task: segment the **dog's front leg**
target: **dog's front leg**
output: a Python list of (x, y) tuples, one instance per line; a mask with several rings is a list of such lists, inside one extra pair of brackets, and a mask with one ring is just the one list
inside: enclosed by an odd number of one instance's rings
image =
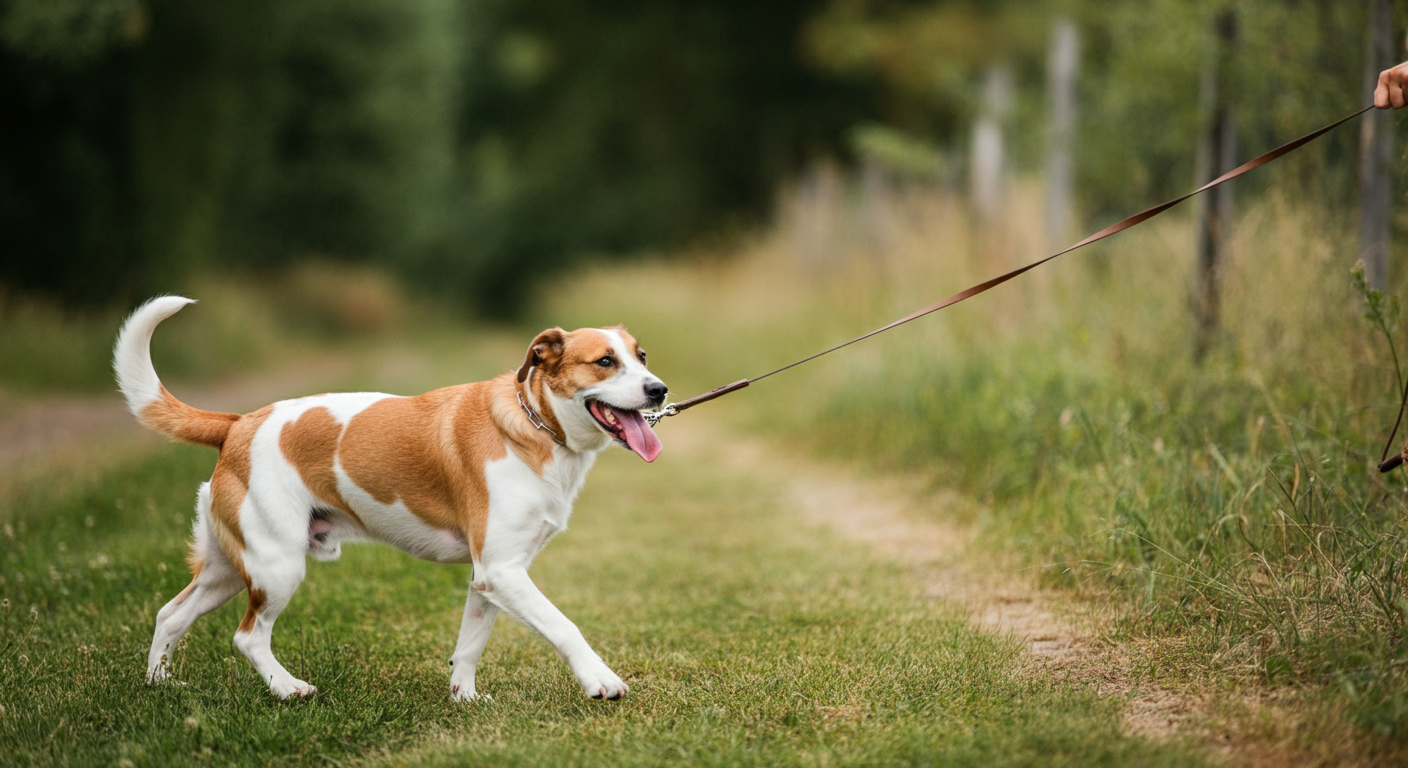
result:
[(476, 578), (476, 589), (482, 583), (482, 594), (516, 619), (548, 640), (570, 667), (575, 678), (586, 694), (594, 698), (620, 699), (629, 688), (601, 659), (589, 645), (577, 627), (541, 593), (522, 567), (489, 569), (482, 580)]
[(469, 701), (479, 698), (475, 688), (475, 672), (500, 608), (485, 597), (480, 590), (485, 583), (477, 581), (470, 585), (458, 641), (450, 662), (452, 666), (451, 683), (452, 700)]

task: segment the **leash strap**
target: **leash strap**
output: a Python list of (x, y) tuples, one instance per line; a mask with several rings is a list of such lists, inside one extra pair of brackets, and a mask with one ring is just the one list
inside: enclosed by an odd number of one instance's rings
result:
[(746, 387), (756, 382), (836, 351), (985, 292), (1065, 254), (1106, 238), (1144, 222), (1188, 199), (1271, 162), (1301, 147), (1326, 133), (1374, 108), (1370, 105), (1301, 137), (1266, 152), (1188, 193), (1130, 216), (1095, 233), (1059, 252), (966, 289), (877, 329), (759, 376), (734, 382), (678, 403), (667, 405), (658, 412), (644, 415), (654, 423), (664, 418)]

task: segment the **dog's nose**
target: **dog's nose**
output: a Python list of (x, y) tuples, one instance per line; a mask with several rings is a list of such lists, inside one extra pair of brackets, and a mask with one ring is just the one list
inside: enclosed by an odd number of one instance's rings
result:
[(646, 396), (652, 403), (657, 405), (662, 403), (669, 389), (662, 381), (656, 380), (644, 383), (644, 392)]

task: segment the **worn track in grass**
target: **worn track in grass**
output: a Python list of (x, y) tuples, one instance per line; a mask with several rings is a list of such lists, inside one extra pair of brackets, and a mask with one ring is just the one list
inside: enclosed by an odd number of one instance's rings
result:
[(912, 568), (923, 587), (922, 598), (954, 602), (976, 625), (1020, 638), (1034, 662), (1050, 671), (1074, 672), (1080, 680), (1097, 683), (1105, 693), (1130, 699), (1125, 723), (1131, 732), (1162, 738), (1171, 737), (1198, 705), (1188, 696), (1175, 691), (1129, 682), (1110, 669), (1114, 650), (1088, 626), (1089, 614), (1063, 596), (1038, 588), (1028, 574), (984, 567), (970, 546), (976, 534), (972, 528), (945, 522), (944, 507), (958, 503), (955, 496), (935, 493), (895, 477), (866, 477), (848, 465), (830, 465), (803, 457), (757, 438), (728, 434), (699, 416), (665, 423), (671, 443), (694, 451), (710, 446), (730, 445), (731, 460), (738, 468), (768, 466), (784, 481), (796, 513), (810, 524), (823, 527)]

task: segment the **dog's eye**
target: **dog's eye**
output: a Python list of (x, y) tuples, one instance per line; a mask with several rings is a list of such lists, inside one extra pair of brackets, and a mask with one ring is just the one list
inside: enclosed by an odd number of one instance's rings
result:
[(646, 364), (647, 357), (645, 351), (640, 351), (638, 354), (638, 358), (643, 365)]
[(613, 367), (616, 363), (615, 359), (610, 354), (597, 360), (596, 364), (604, 368)]

